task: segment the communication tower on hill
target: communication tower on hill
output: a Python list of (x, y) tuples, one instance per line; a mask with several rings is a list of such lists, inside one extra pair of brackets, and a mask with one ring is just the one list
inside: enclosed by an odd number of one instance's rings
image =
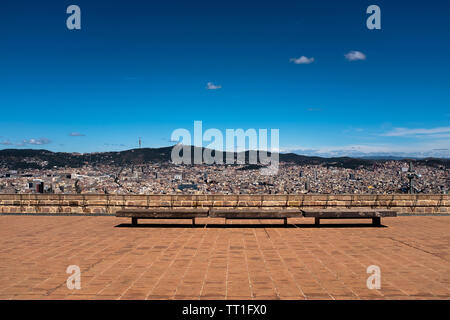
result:
[(409, 193), (411, 194), (415, 193), (414, 183), (414, 179), (420, 178), (422, 176), (419, 174), (417, 174), (413, 168), (412, 161), (410, 161), (409, 164), (409, 168), (407, 172), (407, 177), (409, 181)]
[(139, 137), (139, 148), (141, 148), (141, 137)]

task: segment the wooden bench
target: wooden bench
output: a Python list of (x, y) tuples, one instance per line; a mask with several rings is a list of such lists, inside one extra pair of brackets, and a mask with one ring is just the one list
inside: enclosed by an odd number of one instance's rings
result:
[(288, 218), (297, 218), (302, 217), (302, 212), (298, 209), (268, 209), (254, 208), (250, 207), (248, 208), (230, 208), (222, 209), (214, 208), (210, 209), (209, 213), (209, 217), (216, 218), (225, 218), (226, 220), (233, 219), (283, 219), (286, 226)]
[(396, 217), (397, 215), (396, 211), (383, 209), (301, 209), (302, 213), (304, 217), (315, 217), (315, 225), (320, 225), (320, 220), (323, 219), (372, 219), (372, 224), (375, 226), (381, 226), (381, 217)]
[(159, 208), (145, 209), (128, 209), (120, 210), (116, 212), (116, 217), (130, 217), (133, 225), (138, 225), (138, 219), (191, 219), (194, 226), (195, 224), (195, 218), (200, 217), (207, 217), (209, 209), (207, 208), (163, 208), (157, 207)]
[(381, 217), (397, 217), (396, 211), (383, 209), (305, 209), (291, 208), (287, 209), (275, 208), (270, 208), (266, 209), (253, 207), (229, 208), (193, 208), (169, 207), (165, 208), (159, 207), (148, 209), (127, 209), (116, 211), (116, 217), (130, 217), (133, 225), (138, 225), (138, 219), (190, 219), (195, 226), (195, 218), (201, 217), (224, 218), (227, 220), (234, 219), (283, 219), (286, 226), (288, 218), (311, 217), (315, 218), (315, 225), (320, 225), (320, 219), (371, 219), (374, 226), (381, 226)]

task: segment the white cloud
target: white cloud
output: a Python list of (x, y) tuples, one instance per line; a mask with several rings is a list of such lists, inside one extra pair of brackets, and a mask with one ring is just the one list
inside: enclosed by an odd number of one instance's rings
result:
[(381, 135), (385, 136), (398, 137), (425, 137), (442, 138), (446, 138), (450, 137), (450, 127), (436, 127), (438, 128), (425, 129), (419, 128), (415, 129), (403, 128), (398, 128)]
[(288, 61), (295, 63), (296, 64), (309, 64), (315, 61), (313, 57), (309, 58), (305, 56), (302, 56), (298, 58), (292, 58)]
[(286, 152), (303, 153), (311, 155), (340, 155), (352, 153), (356, 152), (361, 153), (384, 152), (389, 152), (393, 150), (387, 146), (381, 145), (346, 145), (342, 146), (323, 146), (316, 149), (305, 148), (299, 147), (289, 147), (280, 149), (282, 152)]
[(50, 140), (46, 138), (35, 139), (31, 138), (33, 139), (23, 140), (23, 144), (38, 145), (42, 145), (51, 143), (51, 141)]
[(450, 158), (450, 150), (448, 147), (450, 144), (450, 140), (443, 140), (439, 141), (434, 141), (433, 143), (425, 144), (416, 144), (409, 146), (400, 146), (392, 144), (368, 145), (355, 145), (333, 146), (325, 146), (314, 149), (302, 147), (301, 146), (293, 147), (281, 148), (281, 152), (286, 153), (290, 152), (302, 155), (326, 157), (340, 157), (344, 156), (353, 157), (367, 157), (386, 156), (409, 157), (415, 157), (422, 158), (427, 157)]
[[(409, 157), (415, 157), (422, 158), (427, 157), (450, 158), (450, 127), (437, 127), (433, 128), (393, 128), (392, 130), (377, 134), (380, 137), (388, 137), (379, 142), (369, 142), (362, 144), (330, 145), (317, 146), (312, 148), (303, 146), (285, 146), (281, 148), (281, 152), (290, 152), (310, 156), (333, 157), (350, 156), (348, 157), (386, 156)], [(367, 131), (362, 128), (351, 128), (356, 132)], [(398, 138), (406, 138), (401, 140)]]
[(86, 135), (78, 132), (72, 132), (68, 135), (74, 137), (80, 136), (84, 136)]
[(215, 85), (214, 83), (210, 82), (208, 82), (207, 85), (207, 89), (210, 90), (216, 90), (222, 88), (222, 86), (220, 85)]
[(117, 144), (111, 143), (113, 144), (108, 143), (104, 143), (105, 146), (115, 146), (126, 147), (126, 145), (121, 143), (122, 144)]
[(13, 143), (8, 140), (3, 140), (5, 141), (1, 141), (0, 144), (3, 145), (13, 145)]
[(366, 60), (366, 55), (363, 53), (359, 51), (350, 51), (349, 53), (345, 54), (345, 58), (349, 61), (355, 61), (362, 60)]

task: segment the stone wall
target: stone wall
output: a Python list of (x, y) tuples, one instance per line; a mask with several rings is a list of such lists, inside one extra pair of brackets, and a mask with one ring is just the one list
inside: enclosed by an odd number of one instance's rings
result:
[(386, 208), (396, 210), (400, 214), (450, 214), (450, 195), (427, 195), (423, 194), (411, 195), (402, 194), (388, 195), (325, 195), (319, 194), (297, 195), (126, 195), (58, 194), (0, 194), (0, 213), (59, 213), (112, 214), (121, 209), (160, 207), (259, 207), (263, 209), (269, 207), (330, 208)]

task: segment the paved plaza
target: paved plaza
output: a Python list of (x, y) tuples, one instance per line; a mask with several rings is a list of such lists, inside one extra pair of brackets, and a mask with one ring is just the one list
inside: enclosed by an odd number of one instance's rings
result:
[[(313, 226), (313, 218), (289, 219), (289, 226), (277, 225), (282, 221), (228, 221), (227, 226), (222, 219), (197, 219), (198, 225), (191, 227), (189, 220), (142, 220), (137, 228), (129, 227), (129, 220), (106, 216), (34, 216), (2, 215), (0, 219), (0, 299), (313, 299), (450, 299), (450, 216), (406, 216), (382, 219), (384, 227), (376, 228), (370, 226), (370, 220), (332, 221), (319, 228)], [(367, 266), (378, 265), (381, 271), (381, 289), (368, 290), (366, 283), (368, 277)], [(70, 274), (65, 272), (69, 265), (78, 265), (81, 271), (81, 289), (68, 289), (66, 281)]]

